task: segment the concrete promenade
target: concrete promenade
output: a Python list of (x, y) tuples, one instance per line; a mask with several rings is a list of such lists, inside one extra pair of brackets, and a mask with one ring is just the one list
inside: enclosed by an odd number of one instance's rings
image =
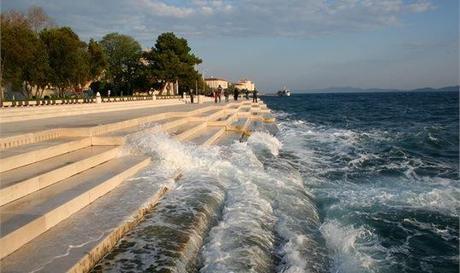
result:
[[(155, 164), (155, 159), (143, 154), (126, 154), (123, 150), (124, 143), (132, 135), (149, 128), (166, 132), (179, 141), (187, 141), (196, 145), (210, 145), (228, 142), (248, 135), (253, 127), (274, 122), (270, 112), (262, 102), (256, 104), (246, 101), (215, 104), (208, 101), (203, 104), (186, 104), (180, 101), (170, 105), (162, 105), (154, 102), (138, 104), (121, 103), (117, 106), (107, 104), (107, 108), (91, 109), (91, 106), (81, 106), (79, 111), (69, 110), (67, 115), (65, 106), (52, 106), (59, 110), (55, 114), (44, 106), (39, 109), (23, 111), (0, 111), (0, 119), (15, 118), (12, 122), (0, 122), (0, 272), (88, 272), (116, 243), (120, 238), (140, 221), (145, 213), (151, 210), (179, 177), (180, 173), (167, 177), (157, 177), (158, 182), (145, 178), (144, 173), (149, 173)], [(43, 118), (31, 117), (30, 111), (37, 115), (45, 113)]]
[[(105, 112), (102, 108), (100, 112), (94, 113), (82, 114), (77, 112), (73, 115), (67, 116), (49, 117), (33, 119), (33, 120), (28, 119), (23, 121), (19, 121), (4, 123), (0, 123), (0, 138), (6, 137), (14, 135), (23, 134), (56, 128), (89, 127), (118, 122), (125, 120), (167, 112), (175, 112), (190, 111), (209, 106), (215, 105), (209, 101), (201, 104), (179, 104), (171, 105), (153, 104), (149, 105), (145, 104), (142, 108), (137, 108), (133, 109), (127, 108), (116, 111)], [(9, 118), (5, 116), (0, 108), (0, 120)], [(65, 109), (67, 106), (55, 106), (55, 108), (61, 107)], [(40, 111), (34, 115), (40, 117)]]

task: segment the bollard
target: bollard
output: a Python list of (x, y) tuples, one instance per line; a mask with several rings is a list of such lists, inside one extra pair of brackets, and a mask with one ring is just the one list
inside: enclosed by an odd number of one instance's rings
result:
[(96, 94), (96, 103), (98, 104), (102, 103), (102, 99), (100, 94), (98, 91)]

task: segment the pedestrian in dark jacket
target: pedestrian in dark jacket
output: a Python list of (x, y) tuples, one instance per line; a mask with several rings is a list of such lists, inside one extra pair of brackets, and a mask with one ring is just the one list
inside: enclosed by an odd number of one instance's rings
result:
[(234, 97), (234, 101), (237, 101), (238, 99), (239, 92), (238, 88), (235, 88), (234, 91), (233, 95)]
[(217, 89), (217, 95), (219, 103), (221, 102), (222, 90), (222, 88), (220, 84)]
[(253, 93), (253, 102), (257, 103), (258, 102), (257, 99), (257, 92), (258, 94), (257, 90), (254, 90)]

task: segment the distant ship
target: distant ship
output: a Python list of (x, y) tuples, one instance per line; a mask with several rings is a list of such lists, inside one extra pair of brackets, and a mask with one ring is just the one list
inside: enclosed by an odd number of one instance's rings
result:
[(285, 87), (284, 86), (283, 90), (279, 90), (277, 93), (278, 96), (291, 96), (291, 94), (290, 90), (289, 90)]

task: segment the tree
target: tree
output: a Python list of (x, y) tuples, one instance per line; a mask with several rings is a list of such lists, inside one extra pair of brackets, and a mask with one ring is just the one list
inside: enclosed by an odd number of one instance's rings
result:
[(49, 83), (49, 74), (51, 73), (51, 69), (48, 62), (48, 54), (46, 50), (45, 46), (41, 40), (37, 38), (36, 45), (33, 52), (33, 58), (31, 62), (24, 70), (24, 80), (26, 83), (24, 88), (27, 90), (27, 95), (28, 99), (33, 93), (33, 88), (35, 85), (36, 89), (35, 95), (37, 98), (41, 98), (45, 88)]
[(2, 28), (1, 35), (1, 63), (2, 85), (4, 88), (9, 82), (14, 90), (21, 90), (26, 98), (30, 98), (33, 86), (46, 80), (46, 75), (48, 72), (48, 60), (44, 46), (38, 38), (37, 34), (32, 31), (29, 21), (22, 13), (15, 11), (12, 11), (1, 14), (1, 21)]
[(73, 32), (69, 27), (60, 27), (62, 28), (45, 29), (40, 33), (40, 37), (44, 44), (48, 54), (50, 69), (50, 83), (54, 86), (58, 88), (59, 95), (63, 96), (65, 90), (72, 88), (76, 90), (90, 79), (89, 55), (86, 49), (86, 44), (79, 39), (78, 35)]
[(28, 22), (32, 29), (35, 33), (38, 33), (45, 28), (50, 28), (55, 26), (54, 22), (53, 21), (46, 13), (43, 9), (43, 8), (37, 6), (33, 6), (28, 9), (26, 17)]
[(130, 36), (115, 33), (111, 33), (104, 36), (100, 43), (107, 57), (107, 69), (105, 75), (106, 79), (111, 82), (115, 90), (113, 94), (120, 94), (124, 89), (126, 94), (131, 94), (135, 79), (139, 74), (139, 70), (143, 68), (140, 63), (140, 59), (142, 54), (142, 50), (140, 44)]
[(155, 46), (148, 52), (144, 55), (144, 59), (147, 61), (151, 77), (162, 83), (160, 90), (163, 90), (164, 85), (168, 82), (174, 82), (178, 80), (185, 84), (183, 88), (191, 89), (195, 89), (195, 81), (201, 77), (194, 67), (195, 65), (199, 64), (203, 61), (197, 57), (192, 53), (190, 48), (186, 39), (176, 37), (174, 33), (162, 33), (157, 39)]
[(105, 68), (106, 70), (107, 64), (107, 57), (105, 54), (103, 49), (100, 44), (92, 39), (90, 39), (88, 46), (88, 51), (90, 63), (90, 68), (89, 73), (90, 77), (92, 80), (96, 80), (102, 73)]

